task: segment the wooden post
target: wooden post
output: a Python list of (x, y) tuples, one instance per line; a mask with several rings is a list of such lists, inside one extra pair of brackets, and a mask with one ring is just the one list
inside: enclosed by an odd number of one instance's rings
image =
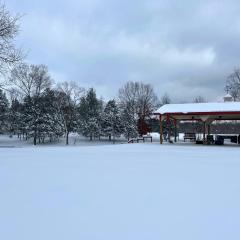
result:
[(174, 136), (174, 142), (177, 142), (177, 121), (178, 120), (174, 119), (174, 125), (175, 129)]
[(206, 122), (204, 120), (203, 124), (204, 122), (203, 131), (204, 131), (203, 134), (203, 141), (205, 144), (206, 140)]
[(207, 134), (210, 135), (211, 133), (211, 126), (209, 122), (208, 127), (208, 129)]
[(168, 134), (168, 142), (170, 142), (171, 136), (170, 138), (171, 132), (171, 126), (170, 117), (167, 113), (167, 120)]
[(159, 115), (160, 127), (160, 144), (163, 144), (163, 128), (162, 117), (163, 116)]

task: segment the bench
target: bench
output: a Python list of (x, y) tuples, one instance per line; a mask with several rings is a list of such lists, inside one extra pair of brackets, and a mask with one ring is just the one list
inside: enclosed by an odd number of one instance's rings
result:
[(145, 142), (145, 139), (150, 139), (152, 143), (152, 136), (143, 136), (143, 142)]
[(137, 144), (137, 139), (135, 138), (131, 138), (133, 139), (129, 139), (128, 142), (128, 143), (132, 143), (136, 142)]
[(145, 139), (149, 139), (147, 138), (151, 139), (151, 143), (152, 141), (152, 136), (144, 136), (142, 137), (129, 139), (128, 142), (128, 143), (132, 143), (136, 142), (137, 143), (141, 142), (145, 142)]
[(137, 138), (137, 143), (141, 142), (140, 141), (144, 142), (144, 138)]
[(184, 143), (186, 139), (189, 139), (191, 141), (196, 141), (196, 134), (194, 133), (184, 133)]
[(128, 142), (129, 143), (135, 143), (133, 142), (138, 143), (141, 141), (144, 142), (144, 138), (131, 138), (133, 139), (129, 139)]

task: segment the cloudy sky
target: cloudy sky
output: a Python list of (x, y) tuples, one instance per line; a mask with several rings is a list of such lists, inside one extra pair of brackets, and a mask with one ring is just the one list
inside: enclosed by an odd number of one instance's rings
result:
[(6, 6), (13, 13), (20, 13), (24, 15), (21, 21), (21, 32), (17, 43), (28, 51), (27, 61), (31, 63), (48, 65), (50, 71), (55, 81), (71, 80), (79, 82), (83, 87), (96, 87), (98, 95), (108, 99), (116, 96), (119, 88), (127, 81), (140, 81), (152, 84), (158, 96), (168, 93), (173, 101), (191, 101), (196, 95), (201, 95), (210, 101), (215, 101), (224, 94), (224, 86), (226, 78), (234, 68), (240, 65), (240, 5), (239, 0), (194, 0), (97, 0), (6, 0)]

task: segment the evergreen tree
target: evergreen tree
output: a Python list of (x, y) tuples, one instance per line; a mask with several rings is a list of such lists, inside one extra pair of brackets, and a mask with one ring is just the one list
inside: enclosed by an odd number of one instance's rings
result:
[(38, 129), (39, 133), (39, 139), (41, 139), (42, 143), (47, 136), (50, 140), (50, 143), (53, 139), (57, 139), (64, 134), (64, 129), (63, 122), (57, 107), (59, 103), (57, 96), (57, 92), (53, 90), (47, 89), (46, 89), (39, 100), (40, 100), (40, 104), (39, 104), (41, 115), (41, 121), (40, 121)]
[(40, 137), (41, 125), (43, 121), (43, 117), (40, 104), (41, 104), (40, 97), (36, 96), (32, 97), (28, 96), (24, 98), (24, 110), (23, 114), (24, 128), (24, 132), (26, 132), (27, 136), (27, 138), (33, 138), (33, 142), (35, 146), (37, 143), (37, 139)]
[(58, 103), (58, 99), (54, 91), (49, 89), (46, 89), (41, 96), (37, 96), (31, 97), (29, 96), (24, 99), (24, 115), (23, 113), (24, 130), (27, 134), (27, 138), (33, 138), (34, 145), (37, 145), (37, 139), (39, 143), (43, 143), (47, 137), (52, 141), (52, 140), (57, 138), (63, 134), (63, 127), (61, 119), (59, 116), (57, 105)]
[(66, 137), (66, 145), (70, 144), (69, 143), (69, 133), (75, 131), (77, 127), (76, 107), (76, 106), (70, 95), (68, 95), (64, 92), (59, 92), (58, 96), (59, 102), (59, 109), (61, 116), (62, 122)]
[(0, 131), (3, 132), (7, 130), (8, 124), (8, 111), (9, 103), (5, 93), (0, 89)]
[(16, 99), (12, 99), (11, 105), (9, 111), (9, 131), (13, 134), (18, 134), (19, 137), (22, 132), (23, 123), (22, 121), (23, 105), (15, 98)]
[(82, 97), (80, 103), (79, 110), (78, 108), (79, 118), (79, 131), (85, 136), (90, 137), (90, 141), (92, 141), (94, 137), (98, 136), (99, 138), (101, 134), (101, 121), (102, 105), (102, 101), (98, 100), (95, 92), (93, 88), (90, 88), (86, 95), (87, 96)]
[(134, 114), (134, 111), (132, 111), (132, 107), (131, 103), (127, 104), (122, 109), (122, 115), (123, 131), (124, 135), (127, 139), (132, 138), (134, 138), (138, 136), (137, 120)]
[(115, 137), (120, 137), (121, 133), (123, 133), (123, 126), (121, 117), (120, 110), (115, 101), (116, 100), (110, 100), (107, 104), (104, 110), (102, 124), (103, 122), (103, 127), (102, 125), (104, 135), (108, 136), (110, 141), (113, 137), (113, 142), (115, 142)]

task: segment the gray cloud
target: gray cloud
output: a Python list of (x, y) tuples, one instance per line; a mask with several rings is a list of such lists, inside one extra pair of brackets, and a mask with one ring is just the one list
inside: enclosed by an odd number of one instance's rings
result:
[(47, 64), (56, 81), (67, 80), (74, 80), (87, 87), (93, 86), (98, 90), (98, 94), (107, 99), (116, 96), (119, 87), (129, 80), (142, 81), (153, 84), (159, 97), (166, 92), (176, 101), (190, 101), (197, 95), (202, 95), (212, 102), (225, 93), (223, 92), (226, 77), (239, 62), (240, 48), (239, 44), (240, 36), (240, 19), (238, 15), (240, 6), (237, 0), (209, 1), (146, 0), (118, 1), (108, 0), (56, 1), (58, 0), (48, 1), (9, 0), (7, 4), (12, 11), (27, 14), (23, 17), (21, 26), (22, 31), (17, 43), (30, 50), (28, 58), (30, 62)]

